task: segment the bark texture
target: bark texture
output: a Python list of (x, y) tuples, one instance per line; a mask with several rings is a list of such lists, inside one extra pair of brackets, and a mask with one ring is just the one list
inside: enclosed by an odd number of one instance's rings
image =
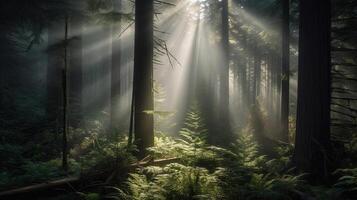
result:
[(331, 90), (331, 71), (330, 48), (331, 4), (330, 0), (300, 0), (300, 27), (299, 58), (298, 98), (297, 113), (297, 126), (295, 146), (294, 161), (297, 168), (302, 171), (308, 172), (315, 181), (320, 180), (326, 180), (330, 170), (330, 161), (329, 157), (330, 145), (330, 112)]
[(289, 66), (289, 58), (290, 54), (289, 41), (289, 1), (291, 0), (282, 0), (282, 5), (283, 13), (282, 20), (283, 18), (282, 27), (282, 75), (281, 82), (282, 80), (281, 87), (281, 129), (282, 127), (281, 133), (281, 137), (280, 139), (285, 142), (286, 142), (290, 139), (288, 139), (289, 133), (289, 78), (290, 71)]
[(152, 111), (154, 110), (153, 95), (153, 12), (154, 14), (153, 5), (153, 0), (137, 0), (135, 10), (135, 21), (136, 19), (135, 28), (135, 41), (134, 64), (134, 84), (133, 88), (134, 92), (134, 123), (135, 143), (139, 150), (139, 157), (144, 157), (147, 152), (146, 148), (153, 146), (154, 142), (154, 131), (153, 133), (154, 124)]

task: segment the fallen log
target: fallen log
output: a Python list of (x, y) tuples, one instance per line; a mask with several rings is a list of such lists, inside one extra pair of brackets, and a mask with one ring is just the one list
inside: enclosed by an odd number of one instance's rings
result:
[[(69, 177), (57, 180), (51, 181), (19, 188), (6, 191), (0, 192), (0, 200), (7, 199), (5, 200), (12, 199), (22, 199), (19, 197), (24, 197), (30, 194), (33, 195), (30, 197), (39, 196), (45, 196), (51, 194), (51, 196), (59, 192), (63, 193), (63, 191), (68, 191), (77, 192), (76, 189), (81, 183), (85, 183), (89, 180), (97, 179), (99, 181), (103, 181), (104, 184), (108, 183), (108, 179), (112, 179), (114, 173), (118, 173), (116, 169), (113, 173), (105, 174), (107, 173), (93, 175), (89, 176), (73, 177)], [(129, 165), (128, 170), (133, 171), (138, 168), (149, 166), (162, 166), (179, 161), (179, 158), (166, 158), (168, 159), (163, 159), (144, 161), (140, 161), (136, 163)], [(110, 176), (112, 178), (106, 178)]]
[(39, 192), (42, 192), (48, 190), (52, 190), (48, 192), (43, 193), (46, 194), (52, 193), (54, 194), (58, 192), (68, 191), (68, 189), (74, 190), (73, 189), (73, 185), (75, 185), (80, 182), (80, 178), (78, 177), (70, 177), (62, 179), (53, 181), (49, 181), (44, 183), (37, 184), (19, 188), (7, 191), (1, 192), (0, 193), (0, 199), (23, 199), (20, 197), (24, 197), (30, 195), (31, 193), (31, 198), (28, 199), (33, 199), (37, 196)]

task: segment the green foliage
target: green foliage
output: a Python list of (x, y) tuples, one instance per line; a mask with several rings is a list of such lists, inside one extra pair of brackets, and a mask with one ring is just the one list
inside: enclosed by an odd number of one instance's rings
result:
[[(240, 136), (230, 149), (226, 149), (207, 145), (203, 140), (198, 143), (194, 138), (193, 133), (186, 133), (188, 137), (178, 140), (174, 140), (167, 137), (157, 138), (159, 142), (168, 146), (162, 145), (151, 150), (161, 152), (163, 157), (167, 153), (174, 155), (183, 155), (182, 164), (176, 163), (170, 164), (165, 167), (147, 167), (131, 175), (128, 184), (128, 192), (121, 191), (119, 196), (124, 199), (292, 199), (291, 196), (297, 195), (302, 189), (303, 182), (302, 175), (295, 175), (281, 172), (281, 170), (275, 170), (271, 173), (266, 173), (274, 163), (258, 153), (258, 146), (250, 134), (244, 134)], [(288, 154), (284, 148), (281, 154)], [(211, 166), (206, 164), (211, 162)]]
[(289, 147), (276, 149), (283, 158), (269, 161), (265, 157), (258, 152), (259, 147), (250, 132), (246, 131), (237, 137), (237, 140), (233, 143), (229, 149), (213, 146), (206, 143), (206, 130), (200, 113), (195, 109), (191, 109), (188, 113), (185, 121), (185, 125), (180, 132), (181, 138), (175, 139), (165, 136), (155, 138), (156, 146), (150, 149), (152, 155), (156, 158), (176, 157), (180, 158), (180, 163), (173, 163), (163, 167), (152, 166), (141, 169), (130, 175), (126, 189), (120, 189), (116, 188), (116, 193), (115, 197), (119, 199), (292, 199), (292, 196), (299, 195), (303, 184), (302, 175), (296, 175), (283, 172), (282, 168), (284, 168), (291, 152)]
[(247, 190), (243, 192), (243, 196), (246, 196), (246, 199), (292, 199), (291, 194), (297, 190), (298, 188), (302, 186), (303, 181), (301, 181), (302, 175), (298, 176), (291, 175), (285, 174), (281, 175), (265, 174), (253, 174), (251, 181), (247, 184)]
[(161, 199), (165, 200), (188, 199), (220, 199), (221, 193), (216, 173), (220, 173), (218, 172), (210, 173), (207, 169), (198, 167), (192, 167), (176, 163), (172, 163), (164, 167), (148, 167), (133, 175), (132, 173), (128, 181), (128, 185), (130, 190), (130, 195), (125, 195), (121, 194), (121, 196), (131, 199), (140, 200)]
[(277, 157), (270, 160), (265, 163), (266, 168), (269, 169), (269, 172), (278, 174), (283, 172), (283, 171), (287, 169), (293, 153), (293, 149), (294, 149), (293, 145), (288, 144), (284, 146), (279, 146), (275, 148), (275, 152), (276, 151), (278, 156)]
[(17, 145), (3, 144), (4, 145), (0, 145), (0, 169), (1, 171), (5, 170), (9, 170), (18, 166), (24, 163), (25, 160), (22, 155), (23, 151), (23, 149), (22, 147)]
[(236, 160), (241, 162), (242, 166), (255, 168), (260, 166), (259, 165), (259, 164), (265, 161), (265, 156), (261, 155), (259, 155), (258, 150), (258, 145), (254, 140), (252, 134), (246, 133), (247, 134), (243, 134), (238, 137), (236, 142), (232, 144), (232, 151), (235, 153), (236, 157), (237, 155)]
[[(31, 183), (36, 182), (40, 182), (45, 181), (51, 179), (62, 177), (66, 175), (67, 174), (62, 171), (62, 163), (61, 159), (56, 159), (45, 162), (40, 162), (36, 163), (30, 162), (26, 163), (23, 167), (24, 173), (23, 179)], [(70, 171), (67, 173), (71, 174), (75, 174), (79, 172), (80, 167), (79, 163), (70, 158), (69, 163), (69, 167)]]
[(42, 162), (37, 162), (25, 161), (25, 163), (16, 167), (16, 170), (9, 172), (4, 171), (0, 173), (0, 190), (11, 187), (17, 187), (35, 183), (40, 183), (46, 181), (57, 179), (65, 176), (68, 174), (74, 175), (79, 173), (80, 169), (80, 165), (72, 159), (69, 160), (69, 166), (70, 172), (66, 173), (62, 170), (62, 166), (61, 159), (55, 159), (50, 161)]
[(340, 174), (340, 178), (339, 178), (337, 183), (334, 186), (334, 187), (339, 188), (342, 192), (343, 193), (352, 193), (357, 194), (357, 168), (352, 168), (354, 169), (340, 169), (335, 172), (335, 174)]
[(76, 193), (82, 198), (80, 199), (87, 200), (98, 200), (102, 199), (101, 195), (98, 193), (92, 193), (94, 192), (90, 193), (86, 193), (78, 192)]
[(215, 165), (217, 157), (216, 158), (215, 153), (206, 142), (207, 131), (204, 123), (201, 117), (201, 114), (198, 109), (198, 105), (194, 105), (187, 114), (185, 120), (184, 126), (179, 132), (181, 138), (175, 139), (163, 135), (155, 138), (155, 142), (156, 146), (149, 149), (152, 154), (154, 158), (173, 157), (180, 158), (182, 161), (184, 163), (196, 166), (202, 166)]
[[(14, 187), (18, 187), (41, 182), (62, 178), (68, 175), (88, 175), (100, 172), (113, 170), (118, 166), (120, 170), (124, 171), (127, 166), (136, 160), (130, 152), (136, 151), (134, 145), (131, 150), (127, 148), (126, 138), (114, 138), (114, 134), (106, 134), (104, 127), (100, 122), (96, 121), (92, 123), (88, 123), (87, 129), (79, 128), (70, 128), (69, 141), (70, 154), (69, 165), (69, 173), (62, 172), (62, 161), (58, 154), (53, 158), (44, 156), (45, 153), (44, 148), (48, 148), (53, 147), (51, 143), (47, 147), (39, 145), (35, 145), (31, 142), (24, 147), (15, 145), (8, 144), (0, 145), (1, 170), (0, 177), (0, 190)], [(47, 132), (46, 133), (38, 134), (46, 138), (41, 138), (41, 141), (45, 141), (55, 134)], [(28, 150), (31, 150), (30, 158), (24, 156)]]
[(355, 198), (357, 194), (357, 171), (356, 167), (351, 169), (339, 169), (334, 172), (334, 173), (338, 178), (337, 182), (331, 187), (323, 186), (309, 186), (308, 190), (310, 190), (309, 192), (318, 200), (338, 200), (336, 199), (350, 200), (355, 199)]
[(113, 170), (117, 167), (125, 168), (136, 160), (132, 154), (135, 150), (135, 146), (127, 147), (127, 138), (123, 137), (118, 139), (110, 137), (104, 137), (102, 135), (94, 133), (84, 137), (84, 138), (78, 148), (74, 150), (70, 153), (78, 155), (81, 165), (81, 169), (83, 173), (96, 173), (96, 171), (103, 171), (103, 169), (107, 171)]

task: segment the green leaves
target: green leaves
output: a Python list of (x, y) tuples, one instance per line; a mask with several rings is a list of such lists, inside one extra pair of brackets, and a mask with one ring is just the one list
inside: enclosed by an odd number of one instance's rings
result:
[(136, 174), (131, 174), (131, 175), (128, 181), (128, 185), (131, 191), (132, 199), (139, 200), (164, 199), (162, 200), (171, 199), (173, 200), (178, 199), (217, 199), (220, 195), (220, 189), (217, 183), (218, 183), (217, 177), (214, 173), (210, 173), (207, 169), (203, 168), (189, 166), (176, 163), (172, 163), (164, 167), (147, 167), (143, 170), (141, 170)]
[(353, 168), (351, 169), (340, 169), (336, 170), (334, 174), (339, 174), (341, 175), (334, 187), (339, 188), (344, 192), (357, 192), (357, 168)]

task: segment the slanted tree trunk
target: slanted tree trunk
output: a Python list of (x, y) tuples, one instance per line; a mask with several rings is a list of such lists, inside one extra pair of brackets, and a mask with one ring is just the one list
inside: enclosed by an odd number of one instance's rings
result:
[(299, 62), (297, 117), (297, 125), (295, 146), (294, 159), (294, 163), (299, 170), (309, 173), (313, 181), (324, 181), (329, 176), (330, 170), (330, 160), (329, 156), (330, 146), (330, 113), (331, 91), (331, 69), (330, 42), (331, 20), (331, 0), (300, 0), (300, 7)]
[(64, 63), (62, 71), (62, 82), (63, 102), (63, 129), (62, 150), (62, 166), (65, 171), (68, 171), (68, 137), (67, 139), (68, 133), (68, 121), (69, 123), (68, 116), (68, 102), (69, 104), (68, 97), (68, 75), (67, 77), (68, 71), (68, 62), (67, 58), (68, 54), (68, 16), (65, 16), (65, 24), (64, 45)]
[(282, 67), (281, 90), (281, 132), (280, 139), (285, 142), (289, 141), (288, 135), (289, 137), (289, 76), (290, 72), (289, 67), (289, 58), (290, 54), (289, 41), (289, 6), (290, 0), (282, 0), (283, 17), (282, 24)]
[(139, 157), (144, 157), (147, 153), (147, 148), (154, 145), (154, 134), (153, 130), (154, 126), (153, 114), (149, 112), (154, 110), (153, 95), (153, 15), (154, 13), (153, 0), (136, 0), (135, 13), (135, 40), (134, 63), (134, 84), (133, 88), (134, 92), (134, 122), (135, 144), (137, 145), (139, 152)]

